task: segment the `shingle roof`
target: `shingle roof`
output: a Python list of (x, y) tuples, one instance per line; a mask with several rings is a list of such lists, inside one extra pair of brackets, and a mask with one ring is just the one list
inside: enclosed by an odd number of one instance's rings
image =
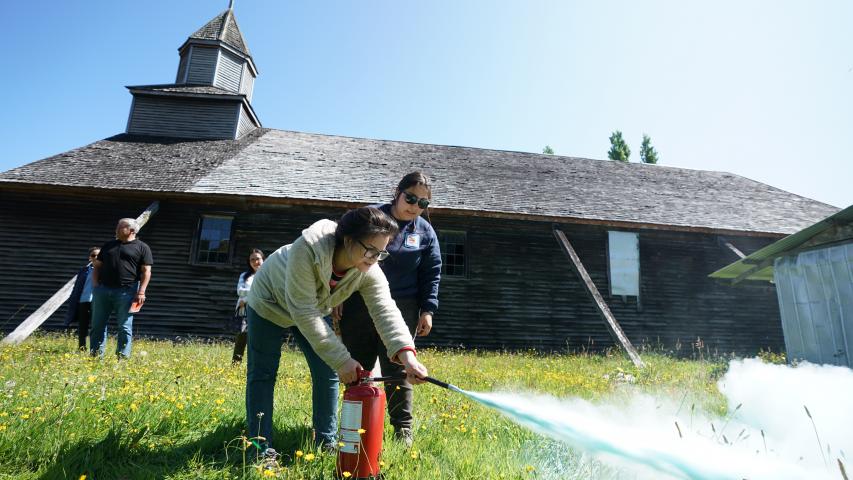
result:
[(218, 95), (236, 97), (244, 97), (245, 95), (241, 94), (219, 87), (208, 85), (174, 84), (166, 84), (162, 85), (127, 86), (128, 89), (140, 91), (148, 91), (156, 93), (198, 94), (209, 95)]
[(206, 24), (188, 37), (192, 39), (213, 40), (218, 40), (224, 42), (246, 55), (250, 55), (247, 45), (237, 24), (232, 9), (227, 9), (212, 19)]
[[(792, 233), (839, 210), (834, 207), (732, 174), (661, 166), (505, 151), (323, 135), (265, 129), (259, 129), (235, 141), (181, 141), (120, 135), (0, 174), (0, 184), (7, 182), (180, 192), (200, 194), (244, 195), (318, 201), (369, 203), (387, 200), (400, 176), (412, 170), (423, 170), (434, 179), (433, 193), (436, 207), (500, 214), (529, 215), (724, 230), (775, 233)], [(91, 171), (104, 172), (95, 177)]]

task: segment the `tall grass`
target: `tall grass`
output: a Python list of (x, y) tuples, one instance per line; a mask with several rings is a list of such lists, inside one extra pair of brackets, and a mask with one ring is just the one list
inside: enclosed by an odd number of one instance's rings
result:
[[(330, 478), (334, 469), (334, 455), (310, 450), (310, 380), (301, 352), (287, 349), (283, 354), (276, 391), (274, 447), (283, 453), (279, 466), (268, 468), (251, 464), (246, 451), (244, 399), (245, 367), (230, 365), (230, 345), (137, 340), (131, 360), (119, 361), (110, 355), (101, 361), (75, 351), (76, 338), (54, 334), (34, 337), (22, 345), (0, 347), (0, 478), (31, 479), (138, 479)], [(385, 479), (513, 479), (562, 477), (581, 479), (601, 477), (609, 468), (564, 445), (542, 438), (458, 394), (428, 384), (415, 388), (415, 445), (410, 451), (391, 440), (388, 427), (383, 458)], [(661, 393), (690, 406), (723, 413), (726, 405), (713, 383), (721, 364), (705, 361), (684, 361), (647, 353), (644, 357), (648, 367), (640, 371), (620, 355), (562, 355), (424, 350), (418, 354), (433, 376), (473, 391), (528, 391), (595, 400), (618, 395), (626, 389)]]

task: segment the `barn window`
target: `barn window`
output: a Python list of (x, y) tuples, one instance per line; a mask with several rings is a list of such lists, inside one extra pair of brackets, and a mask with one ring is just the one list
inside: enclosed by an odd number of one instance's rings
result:
[(455, 231), (443, 231), (438, 233), (442, 262), (441, 272), (442, 276), (455, 277), (466, 277), (466, 233)]
[(608, 231), (608, 258), (611, 295), (639, 296), (639, 271), (640, 266), (638, 233), (634, 232)]
[(202, 215), (199, 224), (198, 233), (195, 244), (195, 253), (193, 257), (195, 262), (199, 264), (226, 264), (230, 262), (231, 248), (231, 235), (233, 216), (211, 215)]

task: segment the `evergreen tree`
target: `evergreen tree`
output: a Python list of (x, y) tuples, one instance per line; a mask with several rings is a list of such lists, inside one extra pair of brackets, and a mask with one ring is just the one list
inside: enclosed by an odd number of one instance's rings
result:
[(543, 154), (552, 155), (554, 154), (554, 150), (553, 149), (550, 145), (546, 145), (543, 149), (542, 152)]
[(622, 136), (622, 132), (617, 130), (613, 132), (609, 139), (611, 144), (611, 148), (608, 152), (608, 158), (612, 160), (616, 160), (628, 163), (630, 155), (630, 150)]
[(651, 146), (650, 139), (648, 135), (644, 134), (640, 152), (641, 162), (649, 164), (658, 164), (658, 154), (654, 147)]

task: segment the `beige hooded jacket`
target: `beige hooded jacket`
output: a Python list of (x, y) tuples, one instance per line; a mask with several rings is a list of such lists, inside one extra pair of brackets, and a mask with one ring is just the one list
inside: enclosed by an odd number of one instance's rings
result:
[(355, 268), (350, 269), (332, 292), (329, 283), (335, 246), (335, 230), (338, 224), (329, 220), (320, 220), (303, 231), (301, 236), (292, 244), (281, 247), (268, 257), (255, 275), (252, 287), (247, 298), (248, 305), (262, 317), (282, 327), (296, 326), (318, 354), (331, 368), (338, 370), (352, 356), (323, 318), (331, 312), (331, 308), (340, 304), (356, 291), (360, 292), (382, 340), (393, 362), (399, 351), (405, 348), (414, 349), (414, 343), (400, 312), (390, 294), (388, 283), (380, 267), (373, 264), (365, 274)]

